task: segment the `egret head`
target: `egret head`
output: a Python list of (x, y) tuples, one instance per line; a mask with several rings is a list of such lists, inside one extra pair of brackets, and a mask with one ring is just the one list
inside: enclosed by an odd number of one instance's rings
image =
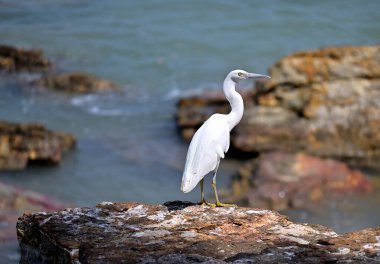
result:
[(231, 71), (229, 75), (232, 80), (237, 83), (242, 80), (248, 79), (251, 78), (261, 78), (270, 79), (270, 77), (266, 75), (258, 74), (254, 73), (250, 73), (243, 70), (233, 70), (235, 71)]

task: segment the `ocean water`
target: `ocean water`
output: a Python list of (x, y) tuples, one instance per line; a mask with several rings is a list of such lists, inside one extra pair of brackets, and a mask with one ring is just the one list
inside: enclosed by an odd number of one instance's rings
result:
[[(96, 95), (71, 95), (31, 90), (20, 84), (20, 79), (34, 78), (30, 75), (12, 76), (0, 76), (0, 118), (18, 122), (40, 122), (52, 129), (66, 131), (75, 135), (78, 140), (77, 148), (66, 156), (59, 167), (33, 167), (21, 172), (0, 172), (0, 181), (51, 195), (74, 206), (91, 206), (102, 201), (136, 201), (152, 203), (159, 203), (174, 199), (198, 201), (199, 190), (184, 195), (179, 188), (188, 143), (182, 141), (177, 134), (174, 119), (176, 97), (195, 90), (208, 89), (219, 89), (226, 74), (233, 69), (240, 68), (259, 73), (266, 73), (269, 66), (281, 57), (295, 51), (335, 45), (367, 45), (380, 43), (380, 0), (315, 1), (276, 0), (272, 1), (165, 1), (37, 0), (0, 0), (0, 43), (29, 48), (41, 48), (54, 63), (55, 70), (68, 72), (78, 70), (94, 74), (119, 83), (124, 91), (120, 94)], [(240, 161), (224, 160), (219, 171), (218, 184), (222, 187), (227, 185), (230, 177), (239, 166)], [(330, 225), (341, 232), (355, 229), (371, 224), (367, 221), (341, 226), (336, 215)], [(209, 196), (212, 191), (208, 180), (206, 191)]]

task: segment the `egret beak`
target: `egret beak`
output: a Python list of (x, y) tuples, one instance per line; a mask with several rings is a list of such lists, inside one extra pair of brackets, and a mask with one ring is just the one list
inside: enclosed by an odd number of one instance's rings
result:
[(247, 76), (249, 78), (259, 78), (270, 79), (271, 77), (266, 75), (253, 73), (248, 73)]

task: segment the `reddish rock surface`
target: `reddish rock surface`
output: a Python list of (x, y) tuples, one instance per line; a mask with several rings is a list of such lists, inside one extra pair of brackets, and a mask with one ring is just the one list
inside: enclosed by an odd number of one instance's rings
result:
[(73, 93), (81, 93), (100, 92), (104, 92), (115, 91), (119, 89), (118, 85), (111, 81), (99, 78), (93, 75), (85, 73), (77, 72), (70, 73), (54, 74), (45, 75), (39, 80), (34, 83), (40, 86), (53, 90), (66, 92)]
[(64, 209), (64, 205), (56, 201), (50, 197), (46, 196), (33, 192), (20, 189), (14, 187), (0, 182), (0, 242), (17, 239), (15, 227), (17, 220), (23, 213), (28, 212), (51, 211), (55, 211)]
[[(327, 48), (295, 53), (281, 59), (269, 68), (269, 74), (272, 78), (267, 82), (259, 83), (256, 90), (244, 98), (246, 109), (242, 120), (231, 135), (231, 146), (238, 150), (249, 153), (258, 153), (277, 150), (296, 152), (302, 151), (319, 156), (343, 160), (353, 164), (379, 168), (380, 147), (380, 45), (376, 46), (351, 46)], [(204, 98), (202, 104), (195, 103), (199, 98), (188, 97), (180, 100), (187, 101), (186, 107), (178, 103), (177, 119), (179, 127), (186, 139), (190, 138), (196, 129), (212, 114), (217, 111), (228, 112), (229, 107), (226, 102), (218, 104), (218, 108), (212, 107), (214, 99)]]
[(10, 72), (27, 71), (41, 71), (49, 69), (51, 66), (50, 62), (46, 58), (45, 59), (41, 50), (34, 49), (30, 50), (18, 48), (6, 45), (0, 45), (0, 71)]
[(21, 263), (224, 263), (343, 263), (347, 262), (358, 263), (374, 263), (380, 261), (380, 228), (375, 228), (339, 235), (326, 227), (292, 222), (285, 217), (273, 211), (249, 208), (211, 208), (180, 202), (169, 202), (162, 205), (152, 205), (133, 203), (118, 203), (104, 202), (93, 208), (73, 208), (54, 213), (46, 213), (24, 214), (17, 223), (17, 230), (21, 253)]
[(23, 169), (30, 163), (36, 162), (40, 163), (57, 164), (61, 161), (62, 155), (75, 145), (75, 140), (73, 136), (62, 132), (54, 132), (47, 129), (42, 124), (20, 124), (3, 121), (0, 121), (0, 170), (12, 170)]
[(278, 210), (290, 208), (303, 208), (310, 207), (310, 204), (319, 200), (327, 194), (339, 196), (349, 193), (366, 193), (372, 191), (372, 183), (359, 171), (350, 169), (343, 163), (339, 161), (328, 159), (322, 159), (301, 153), (293, 154), (276, 152), (274, 153), (262, 154), (259, 158), (246, 162), (239, 171), (237, 176), (232, 181), (232, 187), (231, 196), (227, 196), (232, 202), (257, 207), (261, 207)]

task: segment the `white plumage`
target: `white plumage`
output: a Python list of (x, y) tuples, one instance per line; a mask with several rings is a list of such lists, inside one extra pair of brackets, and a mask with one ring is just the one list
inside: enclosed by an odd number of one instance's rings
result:
[(186, 193), (191, 191), (206, 174), (215, 170), (219, 160), (224, 157), (224, 153), (228, 151), (230, 139), (230, 133), (229, 128), (226, 122), (224, 122), (226, 116), (219, 114), (215, 114), (210, 117), (194, 135), (188, 150), (182, 183), (182, 191)]
[(201, 181), (201, 204), (205, 203), (203, 193), (203, 177), (213, 170), (214, 175), (212, 184), (216, 199), (216, 206), (225, 206), (218, 199), (216, 188), (216, 173), (219, 165), (220, 159), (224, 158), (226, 152), (228, 151), (230, 142), (230, 132), (240, 121), (243, 115), (244, 107), (242, 97), (235, 90), (235, 84), (241, 80), (252, 78), (270, 78), (269, 76), (251, 73), (241, 70), (234, 70), (227, 75), (223, 85), (223, 89), (226, 96), (231, 105), (231, 111), (228, 115), (218, 114), (212, 115), (198, 130), (193, 137), (188, 150), (185, 167), (182, 179), (181, 190), (186, 193), (194, 189), (197, 184)]

